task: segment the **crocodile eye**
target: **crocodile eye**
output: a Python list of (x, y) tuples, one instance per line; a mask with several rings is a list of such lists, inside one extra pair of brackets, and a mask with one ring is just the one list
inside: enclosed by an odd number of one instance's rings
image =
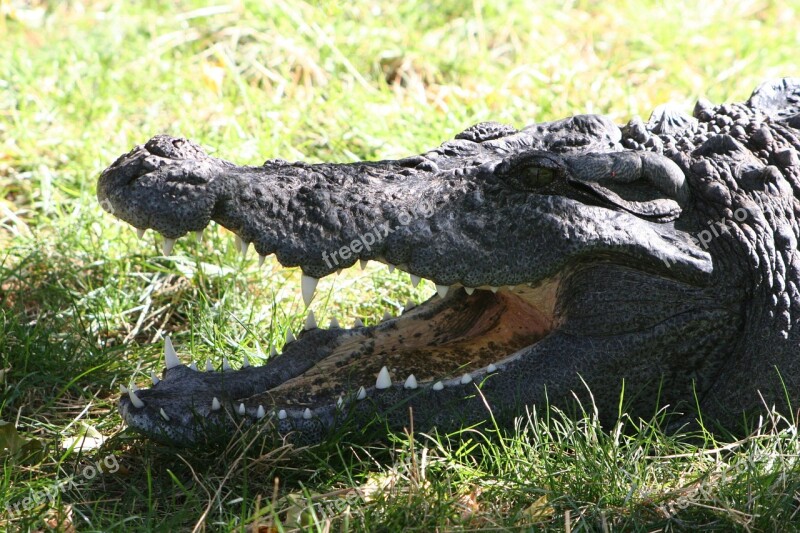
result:
[(558, 175), (557, 169), (537, 166), (526, 166), (518, 169), (516, 178), (522, 188), (531, 189), (540, 188), (551, 183)]

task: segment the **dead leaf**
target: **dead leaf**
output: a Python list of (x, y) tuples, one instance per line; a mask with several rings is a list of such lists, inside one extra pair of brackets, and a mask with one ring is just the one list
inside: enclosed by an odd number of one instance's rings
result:
[(529, 520), (533, 522), (540, 522), (548, 520), (554, 515), (555, 511), (549, 503), (548, 495), (542, 495), (528, 507), (522, 511), (522, 515)]

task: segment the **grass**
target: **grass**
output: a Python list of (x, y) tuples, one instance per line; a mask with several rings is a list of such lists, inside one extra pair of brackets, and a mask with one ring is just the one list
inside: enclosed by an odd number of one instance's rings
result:
[[(442, 0), (433, 9), (423, 2), (304, 3), (283, 1), (221, 4), (99, 1), (51, 2), (0, 0), (0, 408), (3, 474), (0, 484), (0, 530), (242, 530), (258, 531), (331, 530), (571, 529), (576, 530), (788, 530), (800, 523), (800, 446), (794, 427), (769, 412), (760, 428), (742, 441), (720, 441), (708, 434), (673, 435), (662, 430), (658, 417), (603, 430), (591, 416), (575, 422), (557, 413), (532, 413), (511, 433), (468, 430), (459, 436), (395, 436), (390, 443), (358, 447), (341, 440), (310, 449), (266, 449), (239, 439), (224, 450), (165, 448), (125, 432), (115, 408), (118, 383), (145, 382), (150, 368), (159, 368), (162, 335), (171, 333), (181, 352), (220, 363), (223, 354), (235, 361), (299, 328), (303, 318), (298, 274), (269, 261), (261, 271), (234, 253), (231, 236), (213, 228), (201, 244), (187, 237), (177, 244), (178, 259), (162, 258), (151, 233), (142, 241), (102, 212), (94, 197), (95, 177), (115, 158), (159, 131), (190, 137), (225, 159), (254, 165), (269, 157), (328, 162), (399, 157), (429, 149), (476, 121), (495, 120), (521, 125), (582, 112), (608, 113), (619, 123), (669, 100), (690, 110), (695, 99), (742, 101), (762, 79), (796, 74), (800, 4), (782, 1), (637, 2), (549, 1), (535, 3)], [(384, 312), (433, 293), (430, 284), (413, 291), (401, 274), (374, 267), (323, 280), (314, 308), (321, 319), (378, 321)], [(68, 448), (66, 438), (111, 436), (99, 449)]]

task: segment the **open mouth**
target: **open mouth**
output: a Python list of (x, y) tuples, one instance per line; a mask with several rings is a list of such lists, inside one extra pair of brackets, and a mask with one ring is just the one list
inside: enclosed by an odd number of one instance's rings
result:
[[(363, 400), (426, 392), (433, 395), (459, 391), (470, 392), (468, 386), (504, 369), (522, 350), (536, 344), (556, 328), (556, 305), (561, 276), (557, 275), (534, 285), (470, 288), (459, 285), (438, 288), (438, 293), (417, 306), (408, 306), (399, 317), (386, 317), (379, 324), (366, 327), (358, 319), (352, 328), (341, 327), (335, 322), (327, 328), (318, 328), (311, 312), (302, 332), (289, 338), (282, 354), (275, 353), (263, 367), (252, 367), (247, 359), (243, 367), (233, 372), (226, 360), (221, 372), (182, 363), (170, 341), (166, 341), (166, 369), (161, 378), (154, 376), (152, 389), (124, 389), (120, 409), (128, 425), (154, 436), (185, 441), (187, 428), (239, 420), (249, 424), (265, 419), (290, 427), (293, 420), (307, 421), (358, 406)], [(182, 433), (178, 438), (174, 433), (178, 427)]]

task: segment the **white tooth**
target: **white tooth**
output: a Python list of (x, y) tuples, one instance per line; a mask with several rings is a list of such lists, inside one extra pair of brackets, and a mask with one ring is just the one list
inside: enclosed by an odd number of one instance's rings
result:
[(490, 363), (486, 368), (487, 372), (491, 373), (496, 371), (497, 369), (496, 365), (494, 363)]
[(278, 353), (276, 347), (275, 348), (274, 344), (270, 343), (270, 357), (274, 357), (274, 356), (278, 355)]
[(343, 400), (342, 396), (339, 396), (336, 403), (337, 403), (337, 407), (340, 408), (343, 406)]
[(494, 286), (490, 286), (490, 290), (494, 293), (496, 293), (498, 291), (498, 287)]
[(408, 377), (404, 384), (404, 388), (407, 389), (416, 389), (418, 386), (417, 381), (414, 375), (412, 374), (408, 376)]
[(242, 368), (245, 368), (250, 367), (250, 362), (248, 357), (247, 354), (244, 354), (243, 357)]
[(145, 235), (146, 229), (137, 228), (136, 230), (138, 239), (140, 239), (141, 240), (144, 236)]
[(181, 365), (181, 363), (173, 346), (171, 340), (169, 336), (164, 336), (164, 348), (166, 368), (170, 369), (175, 367)]
[(279, 420), (283, 420), (287, 418), (287, 414), (286, 410), (282, 409), (278, 412), (278, 418)]
[(387, 321), (392, 319), (393, 318), (391, 314), (387, 311), (385, 311), (382, 321)]
[(263, 406), (264, 405), (259, 405), (257, 410), (256, 417), (256, 418), (260, 419), (264, 417), (265, 415), (265, 410)]
[(314, 296), (315, 291), (319, 280), (316, 278), (303, 274), (301, 278), (301, 284), (302, 296), (307, 308), (309, 306)]
[(210, 358), (207, 358), (206, 363), (206, 371), (210, 372), (215, 370), (210, 360)]
[(392, 383), (390, 375), (387, 367), (383, 366), (380, 371), (377, 377), (375, 388), (378, 389), (386, 389), (391, 387)]
[(167, 415), (163, 409), (164, 408), (160, 408), (160, 414), (165, 421), (170, 421), (170, 417)]
[(461, 384), (467, 384), (471, 382), (472, 381), (472, 377), (471, 374), (467, 373), (465, 373), (460, 380)]
[(363, 321), (359, 318), (357, 317), (354, 321), (354, 328), (363, 327), (364, 327), (364, 325)]
[(288, 344), (295, 341), (296, 340), (290, 328), (286, 333), (286, 339), (285, 344)]
[(140, 408), (144, 407), (144, 402), (140, 399), (139, 399), (134, 390), (129, 390), (128, 395), (129, 393), (129, 398), (132, 404), (135, 408)]
[(392, 264), (388, 264), (388, 269), (390, 274), (391, 273), (395, 270), (396, 266)]
[(309, 330), (316, 329), (317, 325), (315, 317), (313, 311), (309, 310), (305, 323), (304, 328), (305, 330)]
[(444, 386), (442, 382), (441, 381), (437, 381), (432, 387), (433, 390), (435, 391), (439, 391), (443, 390)]
[(216, 411), (220, 409), (221, 407), (219, 400), (215, 397), (213, 397), (212, 400), (211, 410), (214, 411)]
[(404, 308), (404, 312), (407, 312), (411, 310), (416, 307), (416, 305), (412, 300), (408, 300), (405, 307)]
[(265, 357), (259, 342), (255, 340), (256, 352), (256, 357), (260, 359), (264, 359)]
[(413, 274), (410, 274), (411, 283), (414, 288), (416, 288), (419, 284), (422, 278)]
[(232, 366), (231, 368), (228, 358), (227, 360), (227, 357), (223, 357), (223, 361), (222, 370), (224, 371), (228, 371), (232, 370)]
[(242, 244), (240, 249), (242, 257), (242, 258), (246, 258), (249, 249), (250, 243), (242, 240)]
[(310, 409), (311, 408), (306, 408), (304, 412), (303, 413), (303, 418), (307, 420), (310, 420), (312, 417), (312, 413)]
[(151, 371), (150, 374), (151, 380), (153, 384), (153, 385), (157, 385), (160, 381), (160, 380), (157, 376), (154, 371)]
[(449, 289), (449, 286), (442, 285), (436, 284), (436, 288), (437, 292), (440, 297), (440, 298), (444, 298), (447, 294)]
[(176, 239), (166, 238), (165, 236), (163, 243), (163, 252), (165, 256), (167, 256), (171, 255), (174, 246), (176, 242)]
[(368, 261), (369, 260), (364, 259), (360, 259), (359, 262), (361, 270), (363, 270), (367, 267)]
[(258, 266), (261, 267), (262, 267), (266, 259), (266, 255), (260, 255), (259, 253)]
[(120, 384), (119, 387), (120, 393), (123, 394), (128, 394), (129, 390), (127, 387), (122, 384)]
[(361, 400), (365, 399), (367, 395), (366, 392), (366, 391), (363, 386), (359, 388), (356, 398), (357, 400)]
[(329, 330), (330, 329), (339, 329), (340, 327), (338, 320), (335, 317), (330, 320)]
[(203, 239), (203, 230), (196, 230), (195, 233), (196, 240), (201, 242)]
[(467, 295), (472, 295), (475, 289), (471, 287), (464, 287), (464, 289)]
[(240, 415), (244, 415), (246, 411), (245, 405), (242, 403), (241, 402), (238, 408), (238, 412)]
[(242, 246), (244, 242), (242, 238), (237, 234), (235, 234), (235, 249), (240, 252), (242, 248)]
[(131, 390), (135, 392), (139, 391), (140, 390), (136, 383), (132, 383), (131, 386)]
[(197, 368), (196, 362), (192, 361), (190, 365), (189, 364), (189, 368), (195, 371), (198, 371), (198, 366)]

